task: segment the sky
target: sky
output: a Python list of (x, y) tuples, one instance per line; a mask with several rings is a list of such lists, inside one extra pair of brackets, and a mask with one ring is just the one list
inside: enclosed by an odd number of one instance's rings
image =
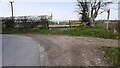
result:
[(119, 6), (118, 9), (119, 9), (118, 14), (118, 18), (120, 21), (120, 0), (118, 6)]
[[(14, 10), (14, 16), (25, 16), (34, 15), (32, 16), (37, 15), (50, 15), (52, 12), (53, 16), (53, 20), (55, 21), (62, 20), (78, 20), (78, 14), (75, 12), (76, 8), (76, 0), (14, 0), (13, 6)], [(11, 16), (11, 7), (9, 1), (10, 0), (1, 0), (0, 3), (0, 17), (7, 17)], [(112, 4), (107, 8), (112, 8), (110, 12), (111, 13), (110, 15), (110, 19), (113, 20), (118, 19), (118, 10), (115, 9), (118, 9), (118, 4)], [(103, 19), (107, 19), (107, 12), (104, 12), (104, 13), (100, 15), (95, 19), (99, 20)]]

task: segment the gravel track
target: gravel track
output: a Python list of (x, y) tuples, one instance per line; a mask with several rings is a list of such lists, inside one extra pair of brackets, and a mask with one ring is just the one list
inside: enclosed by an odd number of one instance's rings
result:
[(54, 35), (38, 35), (28, 34), (27, 36), (31, 37), (32, 38), (41, 45), (39, 45), (40, 56), (40, 60), (41, 66), (108, 66), (112, 65), (110, 61), (109, 63), (105, 61), (103, 61), (103, 57), (105, 60), (103, 53), (105, 53), (99, 50), (98, 49), (99, 46), (106, 46), (117, 47), (118, 45), (118, 41), (116, 40), (108, 39), (104, 39), (89, 37), (76, 37), (70, 36)]

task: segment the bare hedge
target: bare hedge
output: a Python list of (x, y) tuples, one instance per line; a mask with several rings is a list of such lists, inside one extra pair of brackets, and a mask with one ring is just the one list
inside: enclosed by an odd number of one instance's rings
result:
[(23, 18), (13, 18), (13, 19), (9, 17), (2, 19), (2, 27), (5, 28), (39, 28), (37, 27), (42, 28), (48, 28), (48, 23), (51, 21), (46, 17), (42, 17), (38, 19), (30, 19), (25, 16), (21, 17)]

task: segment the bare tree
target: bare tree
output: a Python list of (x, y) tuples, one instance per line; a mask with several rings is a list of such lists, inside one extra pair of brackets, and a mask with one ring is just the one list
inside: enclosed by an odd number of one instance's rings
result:
[(88, 3), (88, 0), (77, 0), (77, 7), (78, 5), (77, 11), (80, 16), (81, 14), (81, 19), (84, 24), (90, 26), (95, 26), (95, 22), (94, 22), (97, 16), (102, 13), (106, 11), (107, 10), (103, 10), (103, 8), (107, 6), (109, 4), (113, 2), (102, 2), (102, 0), (90, 0)]

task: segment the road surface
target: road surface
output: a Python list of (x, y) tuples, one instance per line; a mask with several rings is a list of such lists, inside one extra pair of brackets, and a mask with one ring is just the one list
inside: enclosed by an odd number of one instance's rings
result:
[(0, 67), (2, 67), (2, 35), (0, 33)]
[(71, 36), (57, 35), (48, 35), (32, 34), (28, 34), (30, 35), (26, 35), (32, 38), (37, 42), (40, 43), (39, 49), (40, 51), (40, 60), (41, 66), (110, 66), (112, 65), (111, 62), (104, 61), (107, 59), (104, 56), (104, 52), (100, 51), (98, 48), (101, 46), (106, 46), (117, 47), (118, 45), (118, 41), (116, 40), (108, 39), (104, 39), (89, 37), (79, 37), (81, 36), (75, 37)]
[(2, 35), (2, 65), (5, 66), (39, 66), (40, 64), (39, 53), (38, 44), (29, 37), (16, 35)]
[[(105, 61), (106, 59), (104, 56), (104, 52), (103, 52), (98, 49), (99, 47), (104, 45), (105, 46), (109, 46), (114, 47), (118, 46), (118, 41), (116, 40), (108, 39), (104, 39), (89, 37), (78, 37), (58, 35), (46, 35), (28, 34), (29, 37), (24, 36), (12, 35), (3, 35), (3, 51), (2, 49), (3, 57), (3, 65), (6, 66), (41, 66), (111, 66), (112, 64), (112, 62), (109, 62)], [(39, 47), (37, 43), (41, 44), (39, 45)], [(34, 39), (35, 41), (31, 40)]]

